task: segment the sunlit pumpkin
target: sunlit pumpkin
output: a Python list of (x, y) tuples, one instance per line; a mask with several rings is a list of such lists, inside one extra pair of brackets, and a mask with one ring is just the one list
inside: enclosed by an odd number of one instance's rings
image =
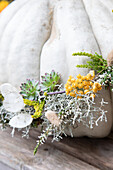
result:
[[(86, 75), (88, 71), (87, 69), (81, 69), (76, 68), (76, 64), (85, 64), (88, 58), (79, 56), (72, 56), (73, 52), (78, 52), (83, 51), (87, 52), (92, 53), (96, 52), (102, 54), (104, 58), (107, 58), (108, 53), (112, 50), (113, 46), (113, 42), (112, 38), (113, 32), (113, 14), (112, 12), (113, 4), (112, 0), (69, 0), (14, 0), (4, 12), (0, 14), (0, 82), (2, 83), (9, 82), (13, 85), (17, 87), (28, 78), (40, 79), (40, 75), (42, 75), (46, 72), (49, 72), (53, 69), (59, 72), (62, 76), (62, 82), (65, 83), (70, 74), (74, 77), (79, 74)], [(109, 113), (109, 120), (108, 122), (109, 126), (103, 125), (101, 128), (107, 135), (110, 131), (111, 127), (112, 116), (110, 111)], [(108, 94), (108, 99), (105, 100), (110, 102), (110, 94)], [(82, 127), (81, 135), (84, 130)], [(89, 133), (83, 133), (86, 135), (90, 134)], [(93, 133), (96, 134), (96, 133), (98, 129)], [(81, 131), (79, 129), (78, 133)]]

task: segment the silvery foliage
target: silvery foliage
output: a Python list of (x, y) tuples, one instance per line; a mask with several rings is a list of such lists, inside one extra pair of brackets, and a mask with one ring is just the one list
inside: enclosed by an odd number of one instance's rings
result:
[(39, 137), (39, 139), (37, 142), (37, 146), (44, 143), (48, 136), (51, 135), (53, 136), (52, 143), (55, 139), (55, 141), (60, 141), (58, 140), (62, 139), (62, 135), (63, 133), (66, 137), (65, 129), (68, 127), (71, 136), (73, 137), (72, 130), (73, 127), (76, 128), (80, 125), (78, 124), (81, 123), (88, 128), (92, 129), (94, 126), (98, 126), (99, 121), (103, 121), (107, 122), (106, 111), (102, 107), (106, 104), (108, 104), (108, 102), (104, 102), (103, 98), (102, 100), (99, 107), (97, 107), (94, 101), (90, 97), (90, 93), (87, 95), (82, 95), (83, 98), (81, 99), (77, 99), (77, 97), (72, 97), (68, 95), (65, 94), (67, 93), (61, 93), (63, 94), (59, 94), (49, 95), (47, 96), (47, 100), (44, 109), (44, 111), (46, 111), (50, 110), (55, 111), (59, 118), (61, 123), (60, 123), (59, 127), (56, 126), (51, 124), (47, 118), (44, 115), (42, 116), (44, 121), (43, 124), (46, 128)]

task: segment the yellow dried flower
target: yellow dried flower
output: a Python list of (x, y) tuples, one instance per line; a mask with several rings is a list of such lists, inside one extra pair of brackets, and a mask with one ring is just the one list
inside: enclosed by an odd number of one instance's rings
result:
[(88, 85), (84, 86), (85, 91), (86, 90), (91, 88), (89, 87), (91, 86)]
[(78, 83), (82, 83), (82, 79), (78, 79), (76, 80)]
[(77, 93), (83, 95), (85, 93), (82, 91), (80, 91)]
[(83, 88), (83, 84), (81, 83), (79, 84), (78, 85), (79, 90), (80, 89)]
[(73, 89), (72, 86), (69, 86), (68, 89), (68, 91), (71, 91)]
[[(71, 76), (69, 76), (69, 78), (66, 84), (65, 85), (66, 90), (66, 94), (72, 96), (72, 97), (76, 97), (76, 94), (80, 95), (85, 94), (87, 94), (89, 92), (93, 94), (92, 96), (94, 97), (94, 94), (92, 93), (96, 93), (103, 88), (101, 86), (99, 83), (95, 82), (94, 84), (92, 81), (95, 76), (95, 72), (94, 71), (90, 71), (86, 76), (82, 76), (79, 74), (77, 75), (77, 79), (75, 79)], [(76, 98), (80, 98), (83, 96), (79, 96)]]
[(82, 76), (81, 78), (82, 80), (86, 80), (86, 76)]
[(42, 114), (41, 110), (37, 111), (33, 114), (35, 115), (32, 115), (32, 118), (36, 119), (40, 117)]
[(42, 114), (43, 108), (45, 103), (44, 99), (43, 102), (42, 100), (40, 104), (39, 101), (32, 101), (27, 99), (23, 99), (25, 104), (31, 106), (33, 106), (35, 110), (35, 112), (33, 116), (32, 114), (32, 118), (36, 119), (40, 117)]
[(68, 84), (65, 84), (65, 88), (68, 88)]
[(93, 70), (92, 69), (89, 73), (91, 74), (92, 78), (92, 80), (95, 76), (95, 71)]
[(94, 84), (94, 83), (90, 81), (90, 86), (93, 86)]
[(83, 86), (86, 86), (87, 85), (87, 81), (83, 81)]
[(72, 87), (75, 88), (76, 88), (76, 83), (72, 83)]
[(66, 91), (66, 95), (70, 94), (69, 93), (69, 91)]
[(69, 95), (73, 97), (76, 97), (76, 94), (74, 92), (70, 92)]
[(3, 101), (4, 99), (5, 98), (1, 95), (3, 94), (0, 94), (0, 100)]
[(79, 79), (82, 77), (79, 73), (77, 76), (78, 80)]
[(84, 94), (86, 94), (90, 91), (88, 90), (86, 90), (85, 89)]
[(2, 0), (0, 3), (0, 12), (2, 12), (9, 4), (9, 2), (4, 0)]
[(73, 77), (71, 80), (71, 84), (72, 83), (76, 81)]
[(47, 96), (47, 92), (44, 92), (44, 96)]
[(74, 93), (78, 93), (77, 89), (74, 89)]
[(99, 89), (101, 86), (101, 84), (97, 82), (95, 82), (94, 85), (96, 87)]
[(83, 97), (81, 96), (77, 96), (78, 99), (81, 99)]
[(70, 81), (72, 79), (72, 75), (71, 77), (70, 75), (68, 80)]
[(90, 96), (92, 99), (95, 98), (95, 94), (91, 94)]
[(67, 85), (71, 85), (71, 83), (68, 79), (67, 84)]
[(23, 99), (24, 103), (25, 104), (31, 106), (35, 106), (37, 103), (37, 101), (32, 101), (27, 99)]
[(92, 91), (95, 93), (97, 93), (98, 89), (97, 87), (93, 87)]

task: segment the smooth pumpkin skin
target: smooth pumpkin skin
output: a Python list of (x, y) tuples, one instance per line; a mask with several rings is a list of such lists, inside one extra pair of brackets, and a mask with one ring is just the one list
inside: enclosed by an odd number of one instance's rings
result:
[[(72, 53), (82, 51), (93, 53), (96, 52), (102, 54), (105, 59), (108, 53), (112, 50), (113, 46), (112, 36), (113, 34), (113, 23), (112, 4), (112, 0), (68, 0), (14, 0), (0, 15), (0, 84), (8, 82), (18, 88), (21, 82), (25, 82), (26, 78), (30, 78), (40, 79), (40, 75), (50, 71), (53, 69), (59, 72), (62, 76), (62, 82), (65, 83), (69, 75), (75, 76), (79, 73), (83, 75), (86, 75), (88, 71), (87, 69), (80, 69), (76, 68), (76, 65), (85, 63), (88, 58), (86, 57), (72, 56)], [(102, 123), (102, 124), (106, 130), (104, 134), (97, 128), (94, 132), (94, 136), (101, 137), (106, 136), (110, 132), (111, 128), (111, 124), (112, 116), (110, 111), (107, 126)], [(76, 136), (84, 135), (91, 136), (91, 131), (87, 129), (83, 132), (82, 125), (75, 135)], [(95, 135), (98, 131), (99, 135)], [(108, 96), (108, 101), (111, 99)], [(107, 92), (109, 96), (109, 94), (111, 93)]]
[(100, 52), (95, 37), (94, 37), (90, 23), (82, 2), (81, 0), (72, 0), (68, 1), (62, 0), (57, 3), (54, 9), (53, 21), (52, 28), (51, 36), (45, 44), (42, 50), (41, 59), (41, 72), (42, 76), (45, 72), (50, 72), (52, 68), (53, 69), (54, 69), (60, 73), (61, 73), (63, 83), (65, 83), (66, 82), (69, 75), (75, 76), (80, 73), (85, 76), (88, 71), (89, 70), (85, 69), (76, 68), (77, 63), (78, 64), (85, 64), (88, 59), (87, 57), (81, 56), (72, 56), (72, 53), (75, 52), (83, 51), (92, 52), (97, 51), (98, 53)]
[(84, 51), (93, 53), (95, 52), (102, 53), (103, 57), (106, 58), (108, 53), (112, 50), (113, 44), (112, 38), (113, 32), (112, 25), (113, 27), (112, 0), (104, 1), (98, 0), (66, 0), (29, 0), (31, 1), (23, 0), (16, 0), (9, 5), (0, 15), (0, 82), (2, 83), (9, 82), (17, 87), (28, 78), (34, 78), (39, 79), (41, 74), (52, 70), (53, 68), (61, 74), (62, 74), (62, 82), (65, 83), (69, 75), (75, 76), (79, 73), (85, 75), (89, 71), (86, 69), (80, 69), (76, 68), (76, 65), (85, 63), (88, 58), (86, 57), (72, 56), (72, 52)]
[[(42, 48), (43, 45), (48, 38), (50, 34), (50, 27), (51, 27), (50, 23), (51, 17), (49, 7), (48, 0), (39, 0), (41, 1), (34, 0), (27, 2), (29, 1), (24, 0), (23, 2), (24, 2), (22, 6), (21, 4), (21, 9), (19, 6), (16, 12), (5, 26), (0, 39), (0, 81), (1, 83), (5, 82), (9, 82), (13, 85), (17, 87), (19, 87), (20, 83), (26, 81), (26, 78), (32, 78), (39, 79), (40, 75), (40, 55)], [(14, 6), (18, 6), (19, 1), (14, 1), (16, 2), (11, 4), (12, 8), (8, 8), (7, 10), (12, 13), (13, 9), (11, 9), (16, 7)], [(5, 15), (9, 15), (4, 10), (1, 14), (0, 19), (3, 22), (7, 16)], [(0, 24), (1, 26), (1, 22), (0, 20)]]
[(112, 38), (113, 32), (113, 15), (112, 11), (113, 1), (111, 0), (90, 0), (83, 0), (84, 6), (89, 17), (90, 22), (92, 27), (92, 29), (96, 39), (102, 55), (106, 60), (108, 54), (110, 53), (113, 48), (113, 42)]

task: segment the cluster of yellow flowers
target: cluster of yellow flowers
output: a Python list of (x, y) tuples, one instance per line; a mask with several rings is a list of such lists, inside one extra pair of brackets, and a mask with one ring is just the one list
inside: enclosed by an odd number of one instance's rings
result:
[(9, 4), (9, 2), (5, 0), (1, 0), (3, 1), (0, 1), (0, 11), (1, 13), (3, 9), (4, 10)]
[(40, 117), (42, 114), (43, 109), (45, 102), (44, 100), (39, 103), (39, 101), (32, 101), (27, 99), (23, 99), (25, 104), (31, 106), (33, 106), (35, 110), (35, 112), (33, 116), (32, 114), (32, 118), (36, 119)]
[(92, 98), (96, 97), (95, 96), (95, 92), (96, 93), (100, 90), (102, 89), (101, 84), (97, 83), (99, 82), (95, 82), (91, 81), (93, 80), (95, 76), (95, 72), (94, 71), (90, 71), (86, 76), (82, 76), (79, 74), (77, 75), (77, 79), (76, 79), (71, 76), (69, 76), (69, 80), (68, 78), (66, 85), (65, 83), (66, 93), (66, 94), (71, 96), (73, 97), (82, 98), (82, 94), (83, 95), (90, 93), (91, 93), (90, 96)]

